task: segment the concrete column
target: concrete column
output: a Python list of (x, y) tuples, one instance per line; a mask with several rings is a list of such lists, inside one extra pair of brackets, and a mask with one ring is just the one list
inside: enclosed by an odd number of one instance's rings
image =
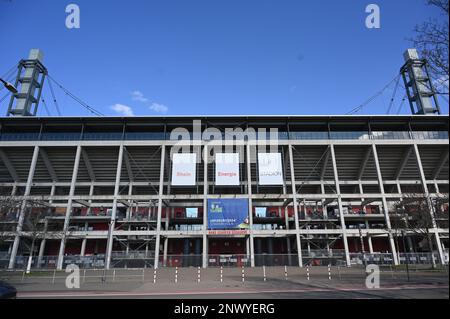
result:
[(41, 241), (39, 249), (37, 266), (39, 269), (43, 258), (46, 244), (46, 236), (48, 225), (48, 219), (46, 219), (44, 225), (44, 230), (43, 237)]
[(288, 254), (288, 261), (289, 265), (292, 265), (291, 252), (291, 245), (290, 238), (288, 237), (286, 237), (287, 252)]
[(250, 243), (249, 237), (247, 237), (246, 240), (246, 258), (250, 258), (250, 246), (249, 241)]
[(166, 267), (167, 265), (167, 261), (168, 245), (168, 237), (166, 237), (164, 238), (163, 259), (163, 266)]
[(299, 225), (298, 208), (297, 197), (296, 186), (294, 169), (292, 145), (288, 145), (289, 154), (290, 170), (291, 174), (292, 192), (293, 202), (294, 208), (295, 230), (296, 228), (296, 240), (297, 244), (298, 258), (299, 267), (303, 267), (303, 262), (300, 236)]
[(346, 261), (347, 267), (351, 266), (349, 250), (348, 245), (347, 235), (345, 222), (345, 218), (343, 212), (342, 200), (341, 196), (337, 166), (335, 152), (334, 145), (330, 145), (330, 149), (332, 158), (332, 163), (335, 181), (335, 185), (338, 198), (338, 205), (341, 227), (342, 231), (342, 235), (344, 246)]
[[(19, 246), (21, 233), (23, 226), (26, 210), (27, 200), (25, 199), (22, 203), (19, 215), (18, 224), (17, 223), (16, 233), (10, 257), (8, 269), (13, 269), (15, 265), (15, 261)], [(39, 147), (35, 145), (34, 149), (31, 163), (24, 195), (25, 196), (29, 196), (30, 194), (32, 184), (39, 153)]]
[[(367, 233), (367, 238), (369, 249), (369, 253), (373, 254), (374, 253), (373, 250), (372, 239), (370, 235), (368, 234)], [(369, 223), (366, 219), (365, 223), (366, 225), (366, 230), (369, 230)]]
[(57, 265), (57, 270), (61, 270), (63, 266), (63, 262), (65, 249), (66, 239), (70, 221), (70, 216), (72, 212), (72, 206), (73, 198), (75, 191), (76, 183), (78, 172), (81, 154), (82, 149), (81, 145), (78, 145), (76, 151), (75, 160), (73, 170), (71, 183), (65, 217), (62, 237), (59, 250)]
[(434, 214), (434, 207), (431, 201), (427, 184), (422, 164), (421, 158), (417, 144), (414, 144), (414, 150), (418, 166), (423, 187), (425, 195), (427, 200), (428, 208), (430, 213), (433, 230), (437, 248), (438, 250), (440, 263), (445, 266), (445, 261), (444, 252), (442, 248), (442, 244), (440, 238)]
[(117, 213), (117, 196), (118, 198), (120, 188), (121, 172), (123, 160), (124, 147), (122, 143), (119, 148), (119, 153), (117, 162), (116, 175), (115, 185), (114, 192), (113, 204), (111, 217), (109, 225), (108, 237), (105, 260), (106, 258), (106, 269), (110, 269), (112, 249), (113, 248), (114, 236), (115, 225)]
[(83, 238), (80, 251), (80, 256), (84, 257), (85, 255), (86, 246), (87, 242), (87, 238)]
[(207, 217), (208, 208), (207, 204), (208, 190), (208, 145), (205, 144), (203, 150), (203, 161), (204, 165), (203, 172), (204, 176), (203, 177), (203, 230), (202, 261), (202, 267), (207, 269), (208, 263), (208, 235), (207, 237), (208, 229), (208, 215)]
[[(89, 194), (90, 198), (94, 195), (94, 186), (93, 182), (90, 186)], [(89, 201), (88, 201), (90, 205), (89, 206), (87, 211), (87, 215), (90, 215), (92, 210), (91, 206), (92, 202), (92, 199), (89, 199)]]
[[(129, 198), (128, 197), (129, 206), (127, 207), (126, 214), (126, 218), (128, 221), (131, 217), (131, 213), (133, 206), (133, 201)], [(133, 184), (131, 181), (129, 184), (128, 192), (128, 196), (131, 197), (132, 195), (133, 188)]]
[(396, 249), (395, 243), (393, 238), (391, 224), (389, 214), (389, 210), (386, 199), (381, 171), (379, 161), (376, 145), (372, 143), (372, 151), (374, 158), (377, 174), (380, 191), (382, 195), (382, 202), (386, 225), (388, 230), (389, 234), (388, 234), (391, 251), (393, 256), (393, 260), (395, 265), (399, 265), (398, 255)]
[(159, 265), (159, 256), (160, 244), (161, 234), (160, 236), (161, 228), (161, 224), (162, 206), (163, 202), (162, 198), (164, 189), (164, 178), (165, 164), (165, 160), (166, 146), (163, 144), (161, 147), (161, 159), (159, 184), (158, 199), (157, 222), (157, 226), (156, 231), (157, 231), (155, 247), (155, 253), (154, 268), (157, 269)]
[(250, 243), (250, 257), (251, 267), (255, 267), (254, 245), (253, 226), (253, 213), (252, 192), (252, 188), (251, 165), (251, 156), (250, 152), (251, 152), (250, 144), (247, 144), (246, 147), (247, 181), (248, 200), (249, 208), (249, 223), (250, 227), (249, 232), (250, 233), (249, 237)]

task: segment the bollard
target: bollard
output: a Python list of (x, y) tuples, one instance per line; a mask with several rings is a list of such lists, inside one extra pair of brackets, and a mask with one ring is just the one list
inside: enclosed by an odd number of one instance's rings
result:
[(328, 279), (331, 280), (332, 279), (331, 274), (331, 265), (328, 265)]
[(176, 267), (175, 272), (175, 283), (179, 282), (178, 281), (178, 267)]
[(222, 284), (223, 280), (223, 266), (221, 266), (220, 271), (220, 281)]
[(242, 281), (244, 284), (245, 280), (245, 273), (244, 266), (242, 266)]
[(197, 283), (200, 283), (201, 276), (200, 269), (202, 268), (198, 267), (197, 278)]
[(157, 270), (155, 268), (153, 276), (153, 283), (156, 283)]
[(264, 265), (263, 267), (263, 280), (265, 283), (266, 279), (266, 270)]
[(144, 284), (145, 280), (145, 268), (143, 268), (142, 275), (142, 281)]
[(53, 275), (52, 284), (56, 283), (55, 282), (56, 270), (55, 268)]
[(284, 269), (285, 267), (285, 280), (288, 280), (287, 266), (285, 265)]
[(309, 265), (307, 265), (306, 269), (307, 277), (308, 282), (310, 280)]

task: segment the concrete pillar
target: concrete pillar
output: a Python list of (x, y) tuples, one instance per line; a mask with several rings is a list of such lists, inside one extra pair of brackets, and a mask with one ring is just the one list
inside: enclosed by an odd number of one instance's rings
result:
[(81, 154), (82, 149), (81, 145), (78, 145), (76, 151), (74, 166), (73, 168), (71, 184), (69, 192), (68, 202), (66, 210), (65, 219), (64, 221), (63, 232), (58, 255), (57, 270), (61, 270), (63, 266), (63, 263), (65, 248), (67, 232), (69, 227), (70, 221), (70, 216), (72, 212), (72, 206), (73, 198), (75, 191), (76, 183), (78, 172)]
[(41, 241), (39, 249), (37, 266), (39, 269), (43, 258), (46, 244), (46, 234), (48, 226), (48, 219), (46, 219), (44, 224), (44, 228), (43, 237)]
[(203, 177), (203, 236), (202, 241), (203, 239), (202, 252), (202, 267), (207, 269), (208, 263), (208, 235), (207, 237), (208, 231), (208, 205), (207, 207), (208, 190), (208, 145), (205, 144), (203, 148), (203, 162), (204, 166), (203, 171), (204, 176)]
[(161, 159), (159, 184), (158, 199), (157, 221), (155, 250), (154, 268), (157, 269), (159, 265), (159, 258), (161, 231), (161, 224), (162, 206), (163, 202), (162, 198), (164, 189), (164, 178), (165, 164), (165, 160), (166, 146), (163, 144), (161, 147)]
[[(13, 269), (15, 265), (15, 261), (19, 246), (20, 242), (20, 238), (26, 212), (27, 200), (23, 200), (20, 211), (19, 216), (16, 232), (8, 266), (9, 269)], [(34, 149), (26, 186), (24, 196), (29, 196), (30, 194), (32, 184), (39, 153), (39, 147), (35, 145)]]
[(250, 144), (246, 144), (246, 153), (247, 175), (247, 189), (248, 193), (249, 213), (249, 223), (250, 227), (249, 231), (250, 249), (250, 257), (251, 267), (255, 267), (254, 245), (253, 226), (253, 213), (252, 192), (252, 188), (251, 165), (251, 151)]
[(93, 183), (90, 185), (89, 194), (90, 199), (88, 200), (89, 204), (89, 206), (87, 210), (87, 215), (90, 215), (92, 210), (91, 203), (92, 205), (92, 199), (91, 199), (94, 194), (94, 185)]
[(121, 172), (123, 160), (124, 147), (122, 143), (119, 148), (119, 152), (117, 161), (116, 176), (114, 191), (113, 205), (111, 217), (109, 225), (107, 245), (105, 258), (106, 260), (106, 269), (110, 269), (112, 249), (113, 248), (114, 236), (115, 225), (117, 213), (117, 196), (118, 198), (120, 188)]
[(338, 198), (338, 205), (341, 227), (345, 253), (347, 267), (351, 266), (349, 250), (348, 245), (347, 235), (345, 222), (345, 218), (343, 212), (343, 208), (341, 195), (340, 188), (339, 179), (336, 160), (334, 145), (330, 145), (330, 149), (332, 158), (332, 163), (335, 181), (335, 185)]
[(298, 255), (298, 261), (299, 267), (303, 267), (303, 262), (300, 236), (299, 223), (298, 208), (297, 195), (295, 177), (293, 160), (293, 156), (292, 145), (288, 145), (289, 154), (289, 158), (291, 175), (292, 191), (293, 202), (294, 210), (294, 216), (296, 232), (297, 251)]
[(83, 238), (80, 251), (80, 256), (83, 257), (85, 256), (86, 245), (87, 243), (87, 238)]
[(429, 194), (428, 185), (427, 187), (426, 179), (423, 168), (420, 153), (417, 144), (414, 144), (414, 150), (420, 174), (422, 184), (427, 201), (428, 207), (430, 213), (434, 236), (439, 255), (440, 264), (445, 265), (445, 259), (444, 252), (442, 248), (442, 244), (440, 238), (434, 213), (434, 206), (431, 201)]
[(164, 238), (163, 255), (163, 266), (166, 267), (167, 265), (167, 261), (168, 245), (168, 237), (166, 237)]
[(397, 253), (395, 244), (392, 232), (391, 224), (389, 214), (389, 210), (386, 199), (381, 171), (379, 161), (376, 145), (372, 143), (372, 151), (374, 158), (376, 169), (378, 180), (380, 191), (382, 195), (382, 202), (386, 225), (389, 233), (388, 235), (389, 241), (390, 246), (393, 259), (395, 265), (399, 265), (398, 255)]
[[(367, 234), (367, 238), (369, 249), (369, 253), (372, 254), (374, 253), (373, 248), (371, 235)], [(366, 230), (369, 230), (369, 223), (366, 219), (365, 223), (366, 225)]]

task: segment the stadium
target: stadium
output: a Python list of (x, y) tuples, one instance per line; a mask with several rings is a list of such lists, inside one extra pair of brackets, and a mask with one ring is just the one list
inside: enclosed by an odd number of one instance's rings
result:
[(21, 62), (15, 86), (22, 90), (11, 98), (7, 117), (0, 118), (0, 268), (49, 268), (62, 269), (70, 263), (86, 268), (189, 267), (228, 267), (331, 265), (349, 266), (367, 263), (400, 265), (405, 263), (448, 264), (448, 156), (448, 116), (439, 115), (430, 108), (432, 94), (425, 95), (413, 85), (421, 60), (408, 58), (403, 75), (412, 77), (404, 82), (415, 88), (409, 97), (419, 109), (414, 115), (270, 116), (170, 116), (146, 117), (34, 117), (46, 71), (39, 59), (39, 52), (32, 52), (30, 59)]

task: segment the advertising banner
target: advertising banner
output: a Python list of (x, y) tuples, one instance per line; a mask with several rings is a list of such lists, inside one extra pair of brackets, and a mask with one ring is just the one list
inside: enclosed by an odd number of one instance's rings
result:
[(283, 185), (283, 179), (282, 160), (281, 153), (258, 153), (258, 163), (259, 181), (259, 185)]
[(194, 186), (196, 183), (196, 155), (198, 154), (192, 153), (174, 153), (172, 160), (172, 176), (171, 185), (176, 186)]
[(216, 170), (215, 175), (215, 185), (220, 186), (234, 186), (239, 185), (240, 181), (239, 170), (239, 153), (215, 153), (215, 166)]
[(249, 207), (247, 199), (208, 199), (208, 229), (212, 230), (223, 229), (249, 229), (249, 224), (248, 213)]

